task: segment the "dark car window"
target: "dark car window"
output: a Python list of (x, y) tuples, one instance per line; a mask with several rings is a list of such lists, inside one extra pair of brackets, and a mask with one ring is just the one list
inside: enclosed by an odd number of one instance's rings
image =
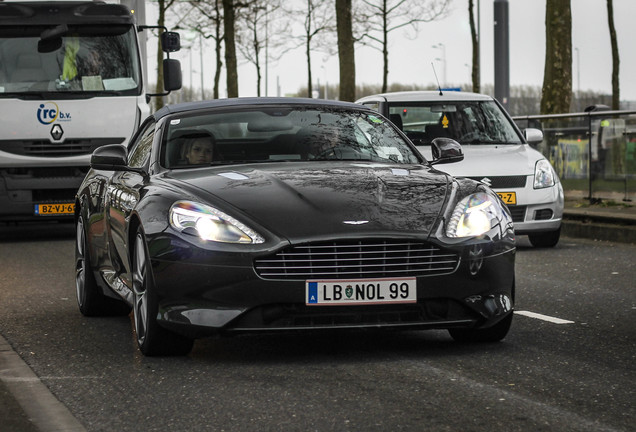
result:
[[(398, 163), (419, 163), (421, 158), (385, 119), (376, 114), (364, 111), (340, 109), (317, 109), (283, 106), (256, 110), (252, 108), (236, 109), (230, 112), (203, 112), (197, 115), (172, 119), (162, 147), (162, 163), (167, 169), (193, 166), (192, 160), (196, 160), (195, 165), (245, 163), (280, 161), (356, 160)], [(190, 156), (190, 152), (212, 145), (213, 150), (207, 150), (211, 157), (208, 163)]]
[(441, 103), (431, 102), (403, 103), (391, 103), (389, 110), (391, 119), (397, 116), (401, 119), (402, 128), (406, 135), (417, 145), (430, 144), (433, 139), (439, 137), (445, 137), (455, 139), (463, 145), (468, 144), (522, 144), (521, 139), (511, 123), (496, 103), (492, 101), (464, 101), (460, 102)]
[(130, 145), (128, 156), (128, 164), (132, 167), (138, 168), (144, 166), (150, 157), (153, 139), (154, 139), (155, 123), (149, 123), (141, 133), (137, 135), (137, 140)]

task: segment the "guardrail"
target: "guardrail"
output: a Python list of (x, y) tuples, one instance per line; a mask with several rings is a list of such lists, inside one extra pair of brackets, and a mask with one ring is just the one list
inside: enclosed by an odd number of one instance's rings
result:
[(636, 201), (636, 111), (613, 111), (607, 110), (566, 114), (519, 116), (512, 117), (520, 128), (534, 127), (543, 131), (545, 139), (536, 148), (548, 158), (560, 177), (567, 197), (585, 197), (592, 203), (604, 200), (621, 201)]

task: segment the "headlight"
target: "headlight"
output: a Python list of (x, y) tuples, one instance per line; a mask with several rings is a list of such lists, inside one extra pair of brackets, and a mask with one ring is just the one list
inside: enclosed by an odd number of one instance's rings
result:
[(534, 188), (538, 189), (550, 187), (555, 185), (555, 179), (556, 175), (550, 163), (546, 159), (542, 159), (537, 162), (535, 166), (534, 181)]
[(264, 243), (264, 238), (254, 231), (234, 218), (210, 206), (188, 201), (178, 201), (173, 204), (170, 210), (169, 220), (172, 226), (179, 231), (197, 235), (204, 240), (227, 243), (255, 244)]
[(494, 198), (486, 193), (481, 192), (469, 196), (461, 200), (455, 208), (446, 229), (446, 235), (449, 237), (465, 237), (478, 236), (487, 232), (501, 222), (503, 217), (500, 205)]

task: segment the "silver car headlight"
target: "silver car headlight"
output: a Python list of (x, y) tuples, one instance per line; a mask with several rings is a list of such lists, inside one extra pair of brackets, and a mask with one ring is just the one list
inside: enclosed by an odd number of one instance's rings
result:
[(446, 235), (453, 238), (478, 236), (487, 232), (502, 222), (503, 216), (501, 207), (494, 197), (484, 192), (480, 192), (468, 196), (463, 199), (456, 205), (446, 229)]
[(264, 243), (264, 238), (241, 222), (213, 207), (198, 203), (189, 201), (177, 201), (171, 206), (169, 216), (170, 224), (179, 231), (197, 235), (204, 240), (227, 243), (254, 244)]
[(549, 161), (545, 159), (542, 159), (537, 162), (535, 166), (534, 181), (534, 188), (537, 189), (545, 188), (554, 186), (556, 182), (556, 175)]

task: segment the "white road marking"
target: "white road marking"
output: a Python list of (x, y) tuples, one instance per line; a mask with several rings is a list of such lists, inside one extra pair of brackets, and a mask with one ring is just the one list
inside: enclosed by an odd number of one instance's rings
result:
[(573, 324), (575, 321), (566, 320), (537, 313), (528, 311), (515, 311), (515, 315), (523, 315), (528, 317), (542, 320), (550, 322), (556, 324)]

